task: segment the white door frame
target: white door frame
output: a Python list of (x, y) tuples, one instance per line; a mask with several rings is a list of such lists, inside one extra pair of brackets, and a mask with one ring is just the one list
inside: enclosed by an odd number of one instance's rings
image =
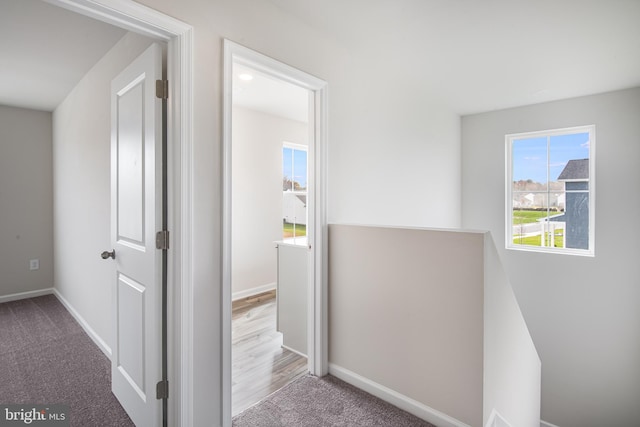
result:
[(232, 238), (231, 233), (232, 173), (232, 137), (231, 133), (232, 107), (232, 66), (234, 62), (242, 64), (279, 79), (307, 89), (312, 93), (311, 100), (314, 113), (309, 123), (311, 137), (309, 150), (313, 150), (314, 163), (309, 164), (308, 170), (309, 180), (312, 184), (308, 195), (313, 208), (308, 212), (309, 222), (313, 227), (308, 237), (313, 259), (310, 265), (309, 277), (312, 288), (308, 294), (308, 315), (307, 319), (308, 331), (308, 370), (315, 376), (325, 376), (328, 372), (328, 349), (327, 280), (328, 276), (327, 235), (327, 113), (328, 103), (326, 82), (267, 56), (225, 39), (224, 44), (223, 190), (222, 268), (223, 272), (222, 295), (222, 379), (223, 383), (222, 396), (223, 426), (231, 426), (231, 374), (232, 368), (231, 355), (232, 351), (231, 324), (232, 315), (231, 258)]
[(193, 72), (192, 68), (193, 46), (193, 30), (191, 26), (157, 11), (129, 0), (44, 0), (49, 3), (167, 43), (167, 76), (169, 81), (168, 116), (168, 195), (169, 199), (168, 226), (171, 233), (171, 247), (168, 253), (168, 344), (169, 382), (171, 386), (169, 404), (169, 425), (178, 425), (188, 427), (193, 425), (193, 296), (192, 245), (193, 181), (192, 96)]

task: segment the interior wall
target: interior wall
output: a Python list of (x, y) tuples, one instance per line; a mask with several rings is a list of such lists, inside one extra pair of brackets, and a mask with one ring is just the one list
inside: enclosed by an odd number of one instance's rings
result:
[[(541, 371), (541, 363), (531, 336), (520, 309), (490, 233), (484, 233), (484, 334), (483, 411), (484, 415), (483, 424), (488, 427), (509, 426), (528, 427), (540, 427)], [(494, 410), (496, 415), (508, 423), (488, 423)]]
[[(330, 224), (329, 234), (329, 359), (333, 373), (334, 365), (352, 372), (457, 420), (455, 424), (442, 422), (442, 425), (483, 426), (483, 351), (484, 282), (483, 267), (484, 233), (452, 232), (423, 229), (354, 226)], [(437, 420), (427, 419), (438, 425)]]
[[(194, 370), (193, 415), (194, 425), (217, 425), (221, 412), (221, 337), (221, 296), (222, 111), (223, 39), (227, 38), (327, 81), (329, 86), (329, 219), (333, 221), (411, 223), (435, 226), (455, 226), (460, 224), (460, 117), (415, 89), (415, 83), (396, 74), (403, 67), (391, 67), (380, 72), (378, 55), (373, 62), (362, 58), (334, 38), (332, 34), (322, 33), (281, 10), (272, 2), (249, 0), (204, 2), (199, 0), (139, 0), (145, 5), (190, 24), (194, 28), (193, 77), (193, 141), (193, 228)], [(386, 182), (379, 175), (389, 176)]]
[(53, 113), (54, 226), (55, 234), (55, 287), (62, 296), (78, 313), (109, 348), (112, 342), (112, 302), (115, 271), (115, 264), (100, 259), (100, 252), (111, 249), (110, 213), (110, 169), (111, 105), (110, 90), (111, 80), (151, 44), (150, 39), (128, 32), (82, 79)]
[(234, 294), (241, 293), (246, 296), (252, 293), (252, 289), (262, 290), (266, 287), (275, 288), (277, 277), (277, 254), (274, 242), (282, 239), (283, 198), (282, 185), (282, 143), (285, 141), (303, 145), (308, 145), (308, 125), (303, 123), (237, 106), (233, 108), (232, 143), (232, 290)]
[(638, 282), (640, 275), (640, 229), (636, 226), (640, 204), (636, 191), (626, 189), (640, 182), (640, 142), (640, 88), (621, 91), (463, 117), (462, 122), (462, 173), (463, 227), (490, 230), (496, 242), (505, 242), (505, 134), (595, 124), (596, 128), (596, 202), (595, 257), (586, 257), (505, 250), (504, 243), (498, 244), (498, 250), (529, 328), (542, 363), (542, 420), (564, 427), (593, 426), (635, 426), (640, 418), (640, 293)]
[[(18, 293), (30, 292), (53, 287), (53, 224), (52, 151), (52, 113), (5, 106), (0, 106), (0, 272), (0, 297)], [(31, 259), (39, 259), (39, 270), (30, 271), (28, 264)]]

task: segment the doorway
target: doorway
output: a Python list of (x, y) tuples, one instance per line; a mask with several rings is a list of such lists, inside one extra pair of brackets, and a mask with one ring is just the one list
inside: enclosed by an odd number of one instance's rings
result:
[[(325, 175), (326, 161), (326, 82), (229, 41), (225, 41), (224, 168), (223, 251), (223, 417), (225, 425), (230, 425), (232, 417), (288, 382), (307, 372), (320, 376), (327, 373), (326, 340), (326, 255)], [(246, 366), (246, 348), (246, 339), (238, 337), (238, 329), (247, 330), (247, 319), (256, 315), (267, 318), (269, 333), (260, 337), (269, 336), (271, 341), (268, 359), (276, 358), (279, 369)], [(239, 391), (247, 381), (263, 384), (264, 395), (251, 398)]]
[(171, 351), (169, 355), (169, 374), (173, 387), (169, 415), (171, 424), (190, 425), (191, 412), (188, 406), (192, 387), (192, 340), (190, 335), (183, 331), (191, 331), (193, 323), (191, 265), (191, 218), (183, 213), (192, 211), (192, 190), (193, 172), (191, 166), (191, 152), (192, 140), (190, 129), (192, 112), (191, 89), (192, 75), (190, 59), (192, 55), (192, 27), (147, 7), (125, 4), (111, 4), (108, 8), (99, 2), (55, 0), (47, 0), (55, 6), (61, 7), (146, 36), (168, 44), (167, 62), (169, 79), (172, 83), (170, 89), (168, 127), (170, 177), (167, 186), (171, 205), (175, 207), (169, 215), (173, 246), (169, 256), (170, 278), (169, 318), (168, 332)]

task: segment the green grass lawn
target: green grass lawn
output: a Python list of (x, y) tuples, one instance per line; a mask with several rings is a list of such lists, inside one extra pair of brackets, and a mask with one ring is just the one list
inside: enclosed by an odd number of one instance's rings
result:
[[(518, 236), (514, 237), (514, 244), (526, 245), (535, 246), (541, 246), (541, 234), (536, 236), (532, 236), (522, 237)], [(563, 239), (564, 229), (556, 229), (554, 239), (554, 247), (563, 248)]]
[(295, 228), (292, 223), (283, 222), (283, 238), (298, 237), (306, 236), (306, 225), (302, 224), (295, 224)]
[(517, 210), (513, 210), (513, 225), (523, 224), (528, 223), (535, 223), (538, 219), (543, 218), (547, 216), (547, 211), (535, 211)]

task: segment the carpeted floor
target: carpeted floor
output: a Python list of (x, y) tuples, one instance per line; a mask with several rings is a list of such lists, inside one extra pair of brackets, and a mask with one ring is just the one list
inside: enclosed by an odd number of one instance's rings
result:
[(320, 378), (306, 375), (269, 396), (259, 403), (234, 417), (232, 425), (238, 427), (357, 427), (434, 427), (433, 425), (379, 399), (332, 376)]
[(131, 421), (111, 391), (111, 380), (110, 361), (91, 340), (54, 295), (45, 296), (0, 304), (0, 404), (64, 404), (70, 407), (71, 426), (134, 426)]

